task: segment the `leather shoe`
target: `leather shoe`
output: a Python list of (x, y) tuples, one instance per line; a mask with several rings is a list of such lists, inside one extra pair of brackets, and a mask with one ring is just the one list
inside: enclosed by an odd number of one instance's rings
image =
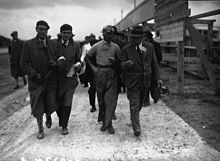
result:
[(115, 120), (118, 118), (116, 116), (114, 112), (112, 119)]
[(62, 131), (62, 135), (67, 135), (69, 133), (67, 127), (65, 129), (63, 126)]
[(43, 139), (44, 137), (44, 132), (43, 131), (39, 131), (37, 135), (37, 139)]
[(17, 85), (12, 89), (19, 89), (19, 85)]
[(115, 131), (112, 125), (109, 125), (107, 129), (108, 129), (108, 131), (110, 134), (114, 134), (115, 132)]
[(140, 129), (139, 129), (135, 129), (134, 131), (134, 135), (138, 137), (139, 135), (140, 137), (141, 131)]
[(96, 111), (96, 107), (93, 106), (90, 110), (91, 113), (92, 111), (92, 113)]
[(46, 122), (45, 123), (47, 128), (51, 128), (52, 124), (52, 120), (51, 115), (47, 115), (46, 118)]
[(105, 124), (103, 120), (103, 123), (100, 129), (100, 131), (105, 132), (106, 130)]

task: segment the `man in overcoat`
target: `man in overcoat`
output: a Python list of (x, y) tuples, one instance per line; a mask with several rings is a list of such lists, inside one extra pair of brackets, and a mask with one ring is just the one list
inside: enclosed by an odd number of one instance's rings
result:
[(154, 73), (155, 80), (158, 80), (159, 75), (158, 72), (158, 66), (157, 61), (155, 55), (153, 46), (147, 43), (143, 44), (142, 42), (143, 34), (143, 30), (141, 26), (136, 26), (131, 32), (130, 39), (130, 43), (126, 45), (122, 48), (121, 59), (121, 65), (122, 69), (123, 79), (125, 81), (125, 85), (127, 89), (127, 97), (129, 101), (130, 111), (131, 120), (134, 133), (135, 136), (139, 136), (141, 133), (141, 129), (139, 117), (139, 113), (140, 113), (144, 98), (146, 95), (146, 93), (151, 84), (151, 80), (152, 72)]
[[(117, 104), (118, 91), (117, 86), (117, 74), (114, 67), (119, 63), (120, 59), (120, 49), (118, 45), (112, 42), (112, 37), (114, 33), (113, 27), (109, 25), (105, 27), (104, 27), (102, 31), (103, 33), (103, 40), (102, 40), (94, 45), (92, 47), (88, 52), (85, 58), (86, 63), (89, 65), (94, 73), (95, 80), (95, 84), (97, 93), (99, 108), (99, 112), (98, 121), (103, 121), (103, 124), (100, 130), (104, 132), (107, 129), (110, 134), (114, 134), (114, 129), (112, 125), (112, 121), (113, 117)], [(96, 65), (91, 63), (91, 58), (95, 57), (96, 61)]]
[(36, 23), (36, 28), (37, 36), (34, 38), (25, 42), (24, 45), (20, 62), (20, 65), (23, 71), (28, 77), (28, 88), (30, 95), (31, 111), (33, 115), (37, 120), (39, 130), (37, 136), (38, 140), (44, 138), (43, 117), (44, 113), (46, 113), (46, 125), (49, 129), (52, 124), (51, 114), (56, 111), (58, 106), (56, 100), (57, 79), (56, 74), (56, 70), (53, 65), (57, 58), (55, 51), (55, 48), (51, 40), (47, 39), (47, 33), (50, 27), (46, 21), (41, 20)]
[(73, 95), (78, 84), (78, 77), (76, 73), (81, 71), (82, 65), (80, 58), (81, 58), (81, 53), (80, 44), (76, 42), (72, 39), (73, 35), (72, 30), (72, 26), (68, 24), (65, 24), (60, 27), (61, 39), (62, 40), (57, 41), (57, 47), (58, 63), (57, 61), (58, 69), (58, 99), (59, 107), (57, 113), (57, 114), (59, 118), (59, 124), (62, 128), (62, 135), (67, 135), (68, 133), (68, 124), (71, 111)]
[(10, 57), (11, 72), (11, 76), (14, 77), (16, 83), (16, 87), (15, 85), (14, 89), (18, 89), (19, 87), (19, 82), (18, 78), (21, 77), (23, 78), (24, 85), (28, 84), (27, 83), (25, 76), (20, 67), (20, 59), (22, 51), (23, 45), (23, 40), (22, 42), (19, 38), (18, 40), (18, 32), (16, 31), (11, 32), (12, 40), (9, 45), (8, 50)]

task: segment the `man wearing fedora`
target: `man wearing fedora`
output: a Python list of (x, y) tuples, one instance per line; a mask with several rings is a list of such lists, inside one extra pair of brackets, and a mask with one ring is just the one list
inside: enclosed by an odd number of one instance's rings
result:
[[(92, 70), (89, 65), (86, 66), (85, 75), (85, 79), (84, 79), (87, 84), (89, 83), (90, 87), (89, 85), (89, 90), (88, 90), (90, 106), (91, 106), (90, 112), (95, 112), (96, 110), (96, 100), (95, 102), (96, 98), (96, 89), (94, 81), (94, 74)], [(89, 41), (90, 47), (91, 47), (99, 41), (100, 40), (96, 40), (96, 37), (92, 32), (89, 36)], [(96, 64), (96, 60), (95, 57), (91, 57), (93, 58), (90, 58), (91, 63), (95, 65)]]
[[(94, 45), (88, 52), (85, 58), (86, 62), (91, 68), (94, 73), (95, 80), (95, 84), (97, 93), (99, 108), (99, 112), (98, 121), (102, 121), (104, 123), (103, 124), (100, 130), (104, 132), (104, 131), (108, 130), (109, 134), (114, 134), (115, 132), (112, 123), (113, 116), (117, 105), (118, 90), (117, 89), (117, 75), (114, 67), (119, 63), (120, 59), (120, 49), (118, 45), (112, 42), (112, 37), (114, 33), (113, 27), (109, 25), (105, 27), (104, 27), (102, 31), (103, 35), (103, 40), (102, 40)], [(96, 61), (95, 65), (91, 63), (91, 57), (95, 57)]]
[(16, 83), (16, 87), (15, 85), (14, 89), (18, 89), (19, 87), (19, 82), (18, 78), (21, 77), (23, 78), (24, 85), (28, 84), (27, 83), (25, 76), (20, 67), (20, 64), (19, 64), (22, 51), (23, 45), (23, 40), (22, 42), (19, 38), (18, 40), (18, 33), (17, 31), (13, 31), (11, 34), (12, 40), (9, 45), (8, 50), (10, 57), (11, 72), (11, 76), (14, 77)]
[(20, 62), (20, 65), (25, 74), (27, 74), (28, 78), (28, 88), (30, 95), (31, 111), (33, 115), (37, 120), (39, 130), (37, 136), (38, 140), (44, 138), (43, 118), (44, 112), (46, 115), (46, 125), (49, 129), (52, 124), (51, 114), (57, 110), (58, 105), (56, 101), (56, 95), (57, 81), (56, 70), (53, 65), (57, 57), (55, 52), (55, 48), (51, 40), (47, 39), (47, 34), (50, 27), (46, 21), (41, 20), (36, 23), (36, 28), (37, 36), (34, 38), (25, 42), (24, 45)]
[(72, 38), (74, 35), (72, 32), (72, 26), (68, 24), (63, 24), (60, 28), (61, 39), (57, 42), (57, 57), (58, 55), (57, 63), (58, 85), (58, 102), (59, 106), (57, 112), (57, 114), (59, 118), (59, 126), (62, 127), (62, 135), (66, 135), (69, 133), (68, 130), (68, 124), (71, 111), (72, 101), (75, 90), (78, 85), (78, 79), (77, 72), (80, 72), (82, 66), (80, 58), (81, 58), (81, 53), (80, 44), (74, 41)]
[(123, 77), (124, 82), (127, 89), (127, 97), (129, 101), (130, 109), (130, 113), (132, 125), (134, 133), (135, 136), (139, 136), (141, 133), (141, 128), (140, 124), (139, 115), (143, 102), (145, 96), (151, 83), (151, 79), (152, 73), (155, 78), (155, 80), (158, 80), (159, 74), (157, 61), (155, 55), (153, 46), (147, 43), (142, 43), (143, 35), (143, 30), (141, 26), (135, 26), (131, 32), (130, 37), (130, 43), (123, 47), (121, 52), (121, 65)]

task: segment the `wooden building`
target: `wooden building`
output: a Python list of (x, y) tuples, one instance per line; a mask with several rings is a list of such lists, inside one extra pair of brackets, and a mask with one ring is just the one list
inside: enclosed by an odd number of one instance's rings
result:
[[(214, 88), (220, 88), (216, 77), (220, 75), (219, 67), (220, 63), (218, 60), (220, 55), (219, 50), (219, 28), (214, 27), (213, 23), (217, 20), (205, 20), (200, 18), (212, 16), (220, 14), (220, 9), (193, 16), (190, 16), (191, 10), (188, 6), (188, 0), (145, 0), (133, 10), (128, 14), (119, 22), (116, 25), (117, 29), (122, 32), (129, 32), (130, 28), (138, 25), (147, 26), (152, 29), (157, 33), (157, 39), (161, 44), (163, 52), (163, 58), (164, 62), (173, 67), (177, 68), (177, 83), (178, 81), (177, 90), (180, 94), (183, 92), (184, 82), (184, 71), (186, 71), (199, 76), (212, 82)], [(154, 19), (155, 24), (150, 26), (147, 21)], [(202, 27), (198, 25), (203, 25), (203, 29)]]

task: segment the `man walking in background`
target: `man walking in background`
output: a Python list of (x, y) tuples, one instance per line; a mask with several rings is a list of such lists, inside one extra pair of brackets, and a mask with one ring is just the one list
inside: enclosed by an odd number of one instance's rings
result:
[[(98, 121), (103, 121), (103, 124), (101, 128), (101, 131), (106, 131), (106, 128), (110, 134), (114, 134), (114, 129), (112, 125), (112, 119), (115, 109), (117, 105), (118, 90), (117, 87), (117, 75), (114, 67), (119, 63), (120, 55), (120, 49), (118, 45), (112, 42), (112, 37), (114, 33), (113, 27), (109, 25), (105, 27), (104, 27), (102, 31), (103, 33), (103, 40), (97, 43), (90, 49), (85, 58), (86, 62), (91, 68), (94, 73), (95, 78), (95, 82), (98, 100), (99, 106), (99, 112)], [(91, 57), (95, 57), (96, 61), (96, 65), (92, 64), (90, 58), (93, 58)]]
[(13, 31), (11, 34), (12, 38), (13, 38), (10, 44), (9, 43), (8, 51), (10, 56), (11, 72), (11, 76), (14, 77), (16, 83), (16, 87), (15, 85), (14, 89), (18, 89), (19, 87), (19, 82), (18, 78), (21, 77), (23, 78), (23, 82), (25, 86), (27, 83), (25, 76), (20, 67), (20, 63), (19, 65), (21, 54), (22, 54), (23, 42), (19, 39), (18, 38), (18, 33), (17, 31)]
[[(86, 66), (85, 77), (85, 82), (89, 82), (90, 87), (89, 88), (88, 92), (89, 96), (89, 100), (91, 107), (90, 112), (95, 112), (96, 110), (95, 99), (96, 101), (96, 89), (94, 81), (94, 74), (90, 66), (88, 65)], [(89, 41), (90, 47), (97, 43), (98, 41), (93, 33), (92, 32), (89, 36)], [(96, 59), (95, 57), (91, 57), (90, 61), (95, 65), (96, 63)]]
[(150, 31), (146, 30), (145, 29), (144, 34), (143, 41), (147, 42), (153, 45), (155, 52), (155, 54), (158, 64), (160, 64), (162, 60), (162, 53), (160, 44), (153, 39), (153, 35)]
[(54, 65), (57, 58), (55, 51), (55, 48), (52, 43), (51, 40), (47, 39), (47, 34), (50, 27), (46, 21), (41, 20), (36, 23), (36, 28), (37, 36), (34, 38), (25, 42), (24, 45), (20, 62), (20, 65), (24, 73), (28, 75), (28, 88), (30, 95), (31, 111), (33, 115), (37, 120), (39, 130), (37, 136), (38, 140), (44, 138), (43, 117), (44, 113), (46, 113), (46, 125), (49, 129), (52, 124), (51, 114), (57, 110), (56, 93), (57, 86), (57, 82), (56, 69), (54, 69)]
[[(160, 44), (153, 39), (153, 35), (150, 31), (146, 30), (145, 29), (144, 34), (143, 41), (148, 43), (152, 44), (154, 48), (155, 54), (158, 64), (159, 66), (162, 59), (162, 53)], [(143, 106), (145, 107), (150, 105), (150, 102), (149, 93), (151, 93), (151, 96), (156, 104), (159, 99), (159, 91), (157, 89), (157, 82), (158, 84), (157, 80), (151, 80), (151, 86), (148, 91), (144, 100)], [(152, 78), (154, 78), (153, 75)], [(153, 72), (152, 74), (154, 74)]]
[(130, 43), (125, 46), (122, 48), (121, 59), (121, 63), (122, 71), (125, 83), (125, 85), (127, 88), (127, 97), (129, 101), (130, 109), (130, 113), (132, 125), (134, 133), (135, 136), (139, 136), (141, 133), (141, 127), (139, 118), (139, 114), (141, 110), (145, 96), (151, 84), (151, 79), (152, 73), (154, 73), (153, 75), (155, 80), (158, 80), (158, 66), (154, 52), (154, 50), (153, 46), (147, 43), (142, 43), (143, 34), (143, 30), (141, 26), (136, 26), (132, 31), (130, 37)]
[[(82, 46), (81, 49), (82, 47), (81, 61), (82, 62), (85, 64), (85, 63), (84, 59), (88, 51), (91, 47), (90, 42), (90, 37), (89, 36), (85, 36), (85, 39), (82, 45), (80, 46)], [(88, 81), (84, 81), (86, 80), (85, 77), (85, 72), (81, 74), (80, 73), (79, 77), (81, 84), (84, 84), (84, 87), (88, 87)], [(86, 68), (86, 64), (85, 67), (83, 68)]]

